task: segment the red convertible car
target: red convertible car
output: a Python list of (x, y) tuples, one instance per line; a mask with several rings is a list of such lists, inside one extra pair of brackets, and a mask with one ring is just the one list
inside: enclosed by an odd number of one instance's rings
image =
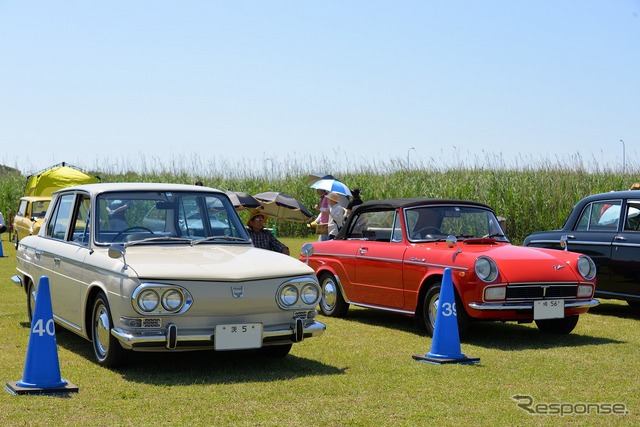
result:
[(599, 304), (594, 295), (596, 270), (594, 262), (586, 255), (553, 249), (531, 248), (512, 245), (505, 236), (492, 209), (484, 204), (468, 201), (433, 199), (393, 199), (367, 201), (355, 208), (335, 239), (321, 242), (306, 243), (301, 250), (300, 260), (307, 262), (316, 272), (322, 288), (320, 307), (322, 315), (344, 317), (350, 305), (396, 312), (415, 317), (418, 325), (425, 326), (429, 335), (433, 334), (444, 268), (451, 268), (456, 300), (456, 308), (460, 334), (466, 333), (469, 322), (479, 320), (533, 322), (544, 332), (568, 334), (575, 328), (580, 314)]

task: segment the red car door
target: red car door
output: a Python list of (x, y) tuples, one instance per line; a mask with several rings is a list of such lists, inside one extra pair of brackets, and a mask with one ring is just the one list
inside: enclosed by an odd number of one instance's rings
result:
[[(393, 225), (389, 228), (380, 228), (375, 233), (375, 239), (361, 241), (355, 257), (355, 275), (357, 290), (357, 299), (359, 303), (387, 308), (402, 309), (404, 305), (403, 272), (403, 259), (406, 248), (406, 242), (402, 239), (392, 235)], [(398, 217), (396, 214), (394, 219), (395, 229), (399, 231)], [(393, 212), (390, 217), (394, 217)]]

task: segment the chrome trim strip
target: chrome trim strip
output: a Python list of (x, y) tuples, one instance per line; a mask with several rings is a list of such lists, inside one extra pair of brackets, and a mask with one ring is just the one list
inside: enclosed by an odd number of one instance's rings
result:
[[(167, 334), (163, 333), (139, 335), (135, 335), (115, 328), (111, 330), (111, 334), (118, 339), (125, 348), (135, 350), (135, 346), (146, 344), (157, 344), (158, 349), (165, 349), (169, 338)], [(214, 343), (213, 328), (211, 334), (183, 335), (177, 334), (175, 343), (178, 347), (180, 342), (210, 342), (212, 347)], [(293, 342), (294, 332), (292, 327), (284, 329), (268, 330), (263, 330), (263, 341), (267, 338), (282, 337), (284, 342)], [(317, 337), (323, 334), (327, 327), (322, 323), (316, 321), (311, 324), (304, 327), (303, 332), (304, 336)]]
[[(576, 244), (600, 246), (607, 246), (611, 245), (611, 242), (591, 241), (577, 240), (569, 239), (567, 243), (571, 245), (571, 244), (576, 245)], [(556, 240), (531, 240), (528, 245), (529, 247), (534, 244), (538, 243), (549, 244), (559, 245), (560, 240), (559, 238)]]
[(366, 308), (375, 309), (379, 310), (392, 312), (404, 314), (412, 315), (416, 314), (414, 312), (400, 309), (395, 309), (373, 305), (359, 303), (357, 302), (352, 302), (353, 305)]
[[(469, 307), (477, 310), (488, 311), (522, 310), (533, 310), (533, 302), (529, 303), (510, 304), (498, 303), (482, 303), (472, 302), (467, 304)], [(591, 308), (600, 304), (600, 300), (592, 299), (587, 301), (581, 301), (565, 302), (565, 308)]]

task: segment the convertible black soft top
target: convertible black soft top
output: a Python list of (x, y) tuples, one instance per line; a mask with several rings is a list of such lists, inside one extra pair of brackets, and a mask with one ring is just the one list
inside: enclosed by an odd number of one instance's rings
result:
[(451, 205), (458, 205), (462, 204), (482, 207), (491, 209), (489, 206), (478, 202), (464, 200), (429, 198), (400, 198), (396, 199), (368, 200), (357, 206), (354, 210), (354, 212), (361, 209), (373, 210), (380, 209), (384, 210), (387, 209), (405, 208), (425, 205), (440, 205), (444, 204)]
[(464, 200), (450, 199), (426, 198), (400, 198), (396, 199), (368, 200), (355, 207), (344, 225), (338, 233), (335, 239), (343, 239), (352, 220), (358, 212), (365, 210), (367, 211), (386, 210), (394, 210), (400, 208), (409, 208), (417, 206), (436, 205), (472, 206), (493, 210), (490, 206), (477, 202)]

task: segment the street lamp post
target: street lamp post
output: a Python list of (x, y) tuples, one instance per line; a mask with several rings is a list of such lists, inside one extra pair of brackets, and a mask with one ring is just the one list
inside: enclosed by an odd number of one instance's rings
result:
[(623, 153), (622, 160), (623, 158), (622, 168), (622, 172), (624, 175), (626, 167), (625, 144), (623, 140), (621, 138), (620, 141), (622, 143), (623, 149)]
[(410, 154), (411, 150), (415, 150), (415, 147), (412, 147), (408, 149), (407, 154), (407, 169), (409, 169), (410, 165)]

